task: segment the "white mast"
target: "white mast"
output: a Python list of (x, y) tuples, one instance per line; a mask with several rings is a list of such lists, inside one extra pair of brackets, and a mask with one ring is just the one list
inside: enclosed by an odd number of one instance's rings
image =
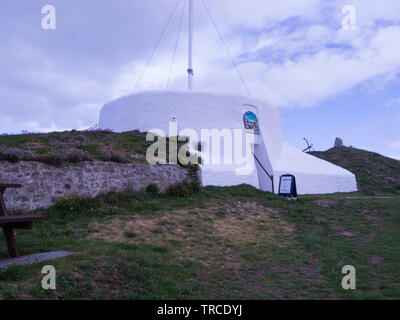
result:
[(188, 55), (189, 53), (188, 60), (188, 71), (187, 69), (188, 75), (188, 90), (192, 90), (193, 86), (193, 74), (194, 76), (193, 67), (193, 0), (189, 0), (189, 50)]

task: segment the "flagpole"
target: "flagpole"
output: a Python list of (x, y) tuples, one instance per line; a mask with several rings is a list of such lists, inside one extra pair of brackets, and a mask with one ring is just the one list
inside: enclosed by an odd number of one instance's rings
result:
[(188, 63), (188, 71), (187, 69), (188, 75), (188, 90), (192, 90), (193, 86), (193, 74), (194, 76), (193, 67), (193, 0), (189, 0), (189, 42)]

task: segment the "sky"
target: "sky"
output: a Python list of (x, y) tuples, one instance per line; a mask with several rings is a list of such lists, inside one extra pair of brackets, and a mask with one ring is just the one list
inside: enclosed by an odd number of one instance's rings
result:
[[(205, 0), (252, 96), (278, 107), (281, 114), (284, 138), (291, 144), (302, 150), (306, 145), (303, 138), (307, 138), (317, 151), (331, 148), (336, 137), (341, 137), (346, 145), (377, 152), (400, 160), (400, 0), (394, 0), (245, 0)], [(140, 82), (136, 84), (177, 0), (17, 0), (1, 0), (0, 6), (0, 133), (28, 131), (43, 132), (73, 129), (85, 129), (98, 122), (99, 111), (105, 103), (120, 96), (143, 90), (166, 90), (175, 44), (178, 43), (168, 90), (185, 90), (187, 85), (187, 6), (180, 0), (167, 28)], [(194, 86), (196, 90), (247, 95), (248, 94), (201, 0), (194, 0)], [(45, 5), (53, 5), (56, 11), (55, 29), (43, 29), (42, 21), (46, 14), (41, 11)], [(186, 9), (181, 32), (178, 32), (183, 9)], [(349, 5), (354, 9), (342, 10)]]

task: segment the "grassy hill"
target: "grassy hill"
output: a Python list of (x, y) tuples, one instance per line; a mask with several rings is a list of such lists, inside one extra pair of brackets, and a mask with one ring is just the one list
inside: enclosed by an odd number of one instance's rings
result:
[[(34, 224), (34, 230), (16, 230), (19, 247), (23, 255), (54, 250), (66, 250), (81, 253), (61, 259), (0, 270), (0, 299), (274, 299), (400, 299), (400, 197), (392, 195), (392, 199), (360, 198), (345, 199), (342, 194), (326, 196), (303, 196), (295, 203), (244, 185), (226, 188), (206, 187), (203, 191), (184, 197), (141, 193), (111, 194), (92, 199), (67, 198), (59, 202), (55, 207), (37, 212), (48, 215), (51, 219)], [(57, 269), (57, 290), (44, 291), (40, 285), (42, 277), (41, 268), (49, 263)], [(342, 269), (343, 265), (353, 265), (357, 271), (357, 290), (343, 290), (341, 283), (343, 278)], [(6, 258), (4, 238), (0, 232), (0, 259)]]
[[(60, 165), (64, 162), (74, 162), (95, 160), (119, 162), (146, 162), (145, 156), (147, 148), (153, 142), (146, 142), (146, 133), (135, 131), (120, 133), (115, 133), (108, 131), (74, 131), (32, 134), (10, 135), (0, 136), (0, 160), (15, 162), (23, 160), (28, 161), (39, 161), (54, 165)], [(353, 148), (342, 147), (340, 148), (333, 148), (323, 152), (311, 152), (310, 154), (340, 166), (352, 172), (356, 175), (359, 191), (366, 194), (381, 194), (385, 193), (400, 194), (400, 161), (388, 158), (375, 153)], [(184, 143), (180, 142), (180, 146)]]
[[(246, 185), (225, 188), (207, 187), (195, 193), (176, 193), (156, 194), (137, 192), (119, 194), (112, 193), (91, 199), (66, 198), (59, 201), (56, 206), (35, 213), (49, 215), (49, 220), (36, 223), (33, 230), (16, 230), (18, 244), (23, 255), (54, 250), (69, 250), (81, 254), (51, 261), (57, 271), (57, 290), (43, 291), (40, 285), (42, 277), (41, 268), (49, 262), (0, 269), (0, 299), (400, 299), (400, 229), (399, 162), (370, 152), (347, 148), (337, 148), (322, 152), (315, 152), (314, 155), (346, 168), (356, 174), (361, 194), (350, 199), (342, 194), (301, 196), (298, 201), (289, 201)], [(111, 144), (128, 155), (130, 150), (144, 155), (143, 135), (137, 132), (118, 134), (104, 132), (82, 133), (73, 132), (66, 135), (92, 142), (84, 144), (74, 143), (77, 149), (86, 150), (92, 158), (102, 157), (98, 146)], [(23, 148), (33, 142), (49, 149), (58, 141), (64, 142), (65, 132), (47, 136), (29, 135), (1, 137), (0, 142), (8, 148)], [(343, 290), (341, 283), (343, 278), (342, 269), (344, 265), (353, 265), (357, 271), (357, 290)], [(0, 232), (0, 260), (7, 257), (4, 237)], [(362, 193), (390, 194), (390, 198), (363, 197)]]
[(344, 147), (336, 147), (323, 152), (311, 152), (312, 155), (342, 167), (350, 171), (356, 175), (358, 187), (360, 192), (368, 194), (376, 194), (378, 195), (383, 193), (400, 194), (400, 161), (383, 156), (379, 154), (354, 148)]

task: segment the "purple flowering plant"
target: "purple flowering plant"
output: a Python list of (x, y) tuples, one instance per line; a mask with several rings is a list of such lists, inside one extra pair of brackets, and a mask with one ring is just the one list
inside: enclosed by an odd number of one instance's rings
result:
[(89, 161), (96, 160), (118, 162), (134, 162), (143, 161), (146, 148), (143, 134), (132, 132), (119, 134), (111, 132), (111, 130), (79, 131), (60, 132), (35, 134), (26, 134), (0, 137), (0, 161), (3, 160), (11, 162), (26, 161), (38, 161), (56, 165), (62, 165), (62, 163), (74, 163), (82, 161)]

